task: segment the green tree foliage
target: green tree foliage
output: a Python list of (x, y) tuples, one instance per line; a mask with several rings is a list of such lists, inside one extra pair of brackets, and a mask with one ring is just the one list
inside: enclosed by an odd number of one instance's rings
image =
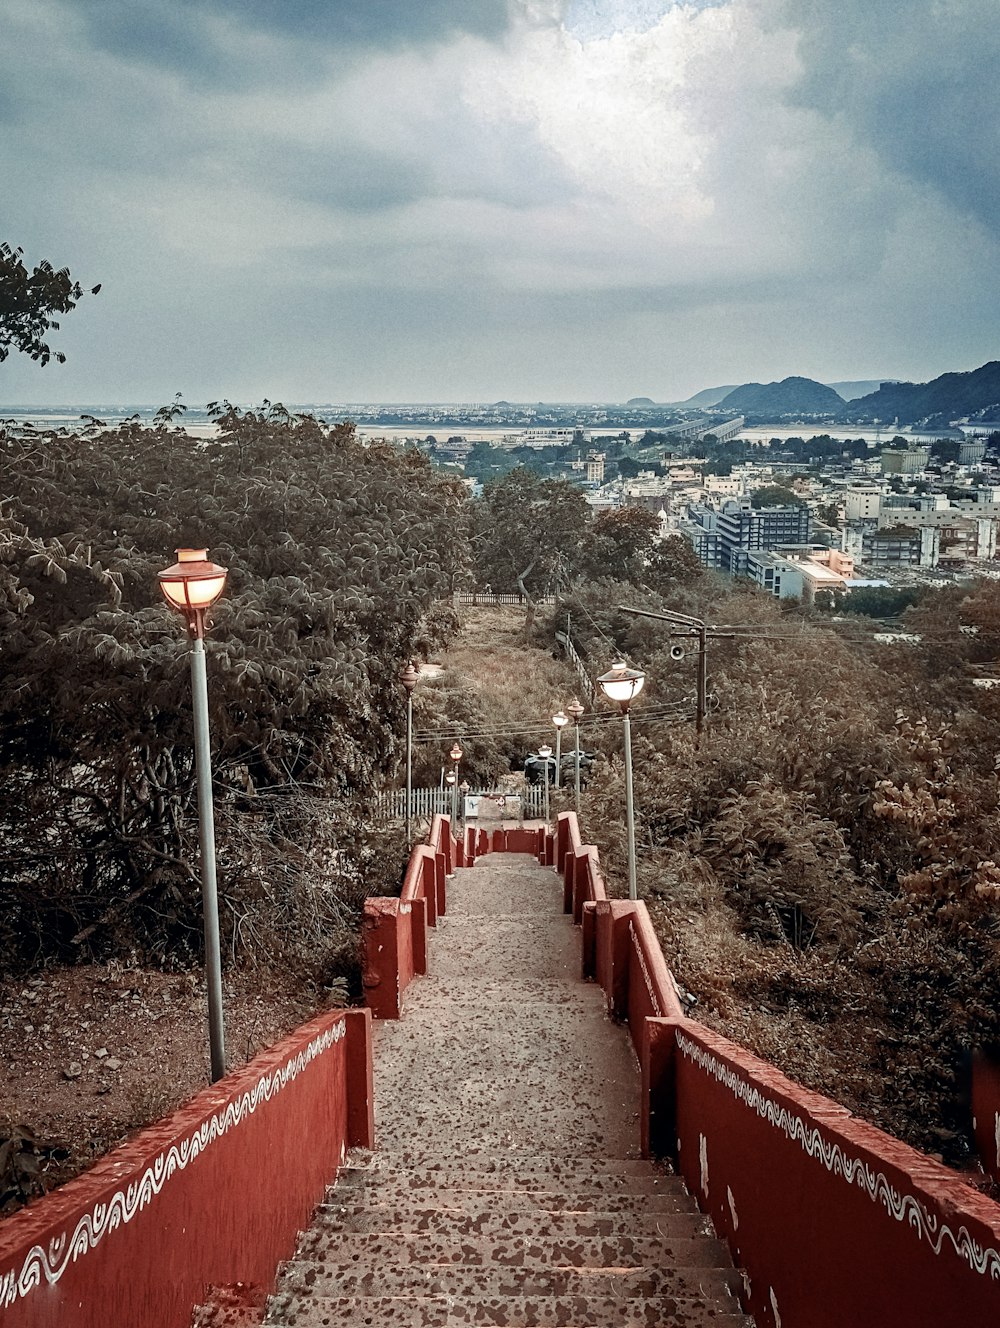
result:
[[(0, 363), (7, 358), (12, 348), (45, 365), (54, 357), (59, 364), (65, 361), (64, 353), (52, 350), (46, 339), (49, 332), (59, 330), (60, 325), (54, 316), (71, 312), (85, 291), (71, 276), (68, 269), (55, 270), (50, 262), (42, 260), (30, 272), (23, 262), (23, 250), (0, 241)], [(98, 284), (89, 291), (96, 295), (101, 288)]]
[(497, 591), (518, 592), (532, 598), (567, 587), (575, 574), (590, 522), (590, 510), (581, 490), (565, 481), (545, 479), (521, 466), (498, 481), (487, 484), (474, 509), (473, 554), (478, 582)]
[(792, 490), (780, 484), (773, 484), (760, 487), (751, 493), (751, 504), (755, 508), (794, 506), (804, 506), (804, 500)]
[[(1000, 694), (972, 686), (967, 665), (1000, 653), (1000, 591), (991, 580), (923, 595), (904, 620), (922, 639), (886, 648), (850, 625), (789, 617), (771, 597), (706, 576), (663, 597), (604, 582), (578, 587), (570, 602), (574, 637), (596, 665), (617, 650), (647, 670), (647, 685), (633, 711), (639, 878), (679, 982), (699, 999), (699, 1015), (779, 1063), (786, 1071), (917, 1145), (959, 1160), (968, 1154), (968, 1123), (960, 1075), (972, 1048), (1000, 1041), (1000, 874), (995, 731), (1000, 720)], [(587, 792), (586, 823), (601, 826), (599, 841), (612, 881), (624, 877), (624, 792), (618, 727), (610, 724), (586, 739), (606, 752)], [(670, 625), (624, 615), (622, 604), (678, 610), (727, 627), (727, 635), (709, 640), (709, 722), (699, 745), (691, 721), (697, 650), (687, 641), (681, 661), (670, 658)]]
[(208, 644), (222, 886), (231, 948), (258, 942), (262, 915), (280, 932), (297, 912), (319, 924), (340, 913), (323, 877), (348, 835), (350, 795), (369, 790), (397, 760), (403, 711), (396, 675), (400, 662), (448, 625), (425, 615), (463, 567), (465, 487), (434, 472), (421, 453), (358, 443), (351, 426), (329, 427), (271, 405), (244, 414), (226, 404), (218, 409), (219, 436), (198, 440), (169, 425), (169, 410), (152, 431), (133, 422), (76, 436), (0, 434), (0, 463), (11, 487), (0, 520), (0, 774), (5, 788), (0, 827), (5, 952), (26, 962), (41, 952), (62, 958), (133, 949), (141, 955), (176, 956), (199, 945), (195, 863), (190, 684), (183, 624), (161, 601), (155, 577), (177, 547), (203, 547), (232, 570)]
[(622, 582), (643, 583), (647, 566), (655, 548), (660, 526), (659, 519), (645, 507), (625, 506), (600, 513), (589, 527), (580, 569), (583, 575), (592, 578), (605, 577)]

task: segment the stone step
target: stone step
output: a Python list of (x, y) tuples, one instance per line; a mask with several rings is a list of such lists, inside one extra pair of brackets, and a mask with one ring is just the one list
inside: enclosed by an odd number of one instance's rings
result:
[(598, 1269), (657, 1267), (723, 1267), (730, 1259), (725, 1247), (711, 1236), (632, 1235), (540, 1238), (533, 1236), (508, 1235), (464, 1237), (433, 1233), (346, 1233), (335, 1231), (308, 1233), (299, 1239), (310, 1242), (309, 1260), (335, 1270), (337, 1263), (379, 1266), (389, 1264), (494, 1266), (528, 1269), (570, 1267)]
[(371, 1196), (389, 1201), (399, 1195), (417, 1194), (422, 1190), (460, 1190), (533, 1193), (551, 1189), (555, 1179), (581, 1197), (671, 1194), (680, 1195), (685, 1193), (682, 1183), (675, 1177), (656, 1173), (640, 1174), (595, 1173), (591, 1175), (537, 1171), (481, 1172), (411, 1168), (397, 1172), (344, 1168), (340, 1173), (333, 1193), (364, 1188)]
[(557, 1297), (590, 1296), (635, 1299), (670, 1296), (683, 1298), (735, 1296), (741, 1288), (741, 1278), (728, 1263), (725, 1267), (657, 1267), (616, 1269), (495, 1267), (457, 1264), (429, 1266), (418, 1263), (398, 1264), (391, 1260), (373, 1267), (323, 1265), (313, 1260), (296, 1259), (283, 1266), (280, 1287), (290, 1296), (301, 1292), (323, 1297), (418, 1296), (450, 1295), (455, 1301), (472, 1302), (479, 1298), (495, 1298), (522, 1295)]
[(600, 1217), (620, 1221), (652, 1215), (678, 1215), (701, 1216), (690, 1197), (682, 1193), (588, 1195), (568, 1190), (498, 1191), (494, 1189), (424, 1189), (417, 1191), (370, 1192), (363, 1189), (349, 1191), (335, 1188), (328, 1191), (325, 1202), (317, 1211), (317, 1215), (356, 1208), (379, 1214), (388, 1227), (388, 1217), (395, 1213), (402, 1218), (422, 1210), (440, 1210), (469, 1217), (516, 1215), (537, 1221), (554, 1214)]
[[(530, 1211), (511, 1212), (505, 1205), (501, 1211), (481, 1204), (472, 1212), (442, 1206), (434, 1195), (435, 1206), (415, 1207), (409, 1204), (323, 1204), (315, 1211), (311, 1233), (328, 1250), (328, 1236), (339, 1233), (386, 1233), (433, 1234), (455, 1239), (481, 1238), (492, 1239), (505, 1236), (534, 1237), (537, 1241), (600, 1238), (607, 1240), (636, 1236), (672, 1238), (715, 1234), (704, 1215), (688, 1212), (610, 1213), (606, 1211), (552, 1211), (536, 1208)], [(310, 1246), (304, 1241), (299, 1250), (307, 1254)]]
[(423, 1299), (361, 1298), (304, 1298), (293, 1301), (281, 1294), (270, 1303), (266, 1324), (276, 1328), (397, 1328), (455, 1328), (459, 1325), (495, 1325), (510, 1328), (754, 1328), (732, 1300), (710, 1305), (701, 1299), (678, 1300), (667, 1297), (641, 1302), (583, 1296), (563, 1298), (521, 1296), (459, 1304), (450, 1295)]
[(456, 1152), (449, 1144), (436, 1148), (409, 1144), (402, 1148), (386, 1147), (373, 1151), (356, 1149), (348, 1153), (344, 1169), (354, 1171), (364, 1169), (393, 1173), (400, 1170), (447, 1171), (532, 1174), (543, 1173), (564, 1180), (583, 1178), (604, 1174), (675, 1177), (670, 1163), (649, 1161), (636, 1155), (616, 1157), (599, 1154), (583, 1157), (578, 1152), (569, 1158), (552, 1153), (498, 1153), (494, 1150)]
[(642, 1268), (617, 1268), (609, 1272), (600, 1268), (487, 1268), (450, 1263), (428, 1268), (421, 1263), (395, 1264), (389, 1261), (374, 1268), (357, 1267), (322, 1267), (312, 1260), (297, 1259), (283, 1266), (280, 1287), (290, 1295), (302, 1291), (324, 1296), (452, 1296), (454, 1300), (473, 1300), (478, 1296), (613, 1296), (630, 1301), (652, 1296), (737, 1295), (743, 1284), (730, 1263), (723, 1267), (698, 1266)]

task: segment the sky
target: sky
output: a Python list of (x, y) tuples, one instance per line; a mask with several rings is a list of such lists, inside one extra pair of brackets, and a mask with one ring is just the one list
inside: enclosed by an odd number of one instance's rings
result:
[(363, 402), (680, 400), (705, 387), (802, 375), (826, 382), (889, 377), (920, 381), (1000, 357), (1000, 28), (993, 0), (302, 0), (0, 0), (0, 237), (102, 289), (67, 316), (53, 342), (69, 359), (42, 368), (14, 353), (0, 368), (0, 404), (203, 401)]

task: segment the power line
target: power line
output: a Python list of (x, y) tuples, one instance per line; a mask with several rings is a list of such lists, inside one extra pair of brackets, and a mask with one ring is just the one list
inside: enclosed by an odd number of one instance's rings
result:
[[(551, 725), (531, 723), (514, 727), (508, 726), (470, 730), (458, 724), (451, 724), (446, 730), (431, 730), (414, 733), (414, 741), (422, 743), (449, 743), (457, 736), (461, 739), (517, 737), (551, 734)], [(692, 702), (690, 697), (678, 702), (668, 703), (642, 710), (641, 715), (644, 722), (653, 722), (673, 718), (690, 719)], [(614, 713), (590, 717), (586, 724), (581, 724), (581, 730), (620, 721), (620, 716)]]

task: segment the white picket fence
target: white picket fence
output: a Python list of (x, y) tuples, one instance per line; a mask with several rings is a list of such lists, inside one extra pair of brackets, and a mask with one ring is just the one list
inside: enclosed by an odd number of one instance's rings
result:
[[(461, 795), (459, 799), (459, 813), (469, 819), (537, 819), (544, 816), (545, 793), (543, 785), (527, 785), (515, 795), (505, 790), (470, 790), (463, 809)], [(411, 818), (428, 820), (436, 814), (450, 815), (452, 810), (452, 793), (450, 789), (428, 788), (413, 788), (411, 795)], [(374, 794), (372, 810), (378, 820), (404, 820), (406, 795), (405, 789), (391, 789)]]
[(530, 601), (519, 592), (467, 591), (459, 591), (454, 594), (454, 602), (459, 605), (476, 605), (481, 606), (504, 605), (524, 605), (530, 602), (536, 605), (549, 605), (555, 603), (555, 596), (551, 595), (536, 596)]

